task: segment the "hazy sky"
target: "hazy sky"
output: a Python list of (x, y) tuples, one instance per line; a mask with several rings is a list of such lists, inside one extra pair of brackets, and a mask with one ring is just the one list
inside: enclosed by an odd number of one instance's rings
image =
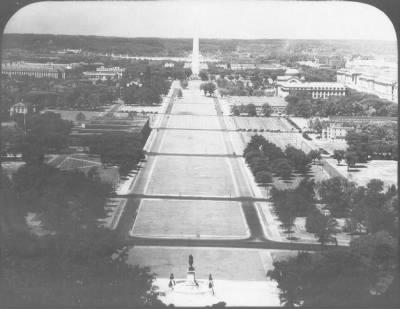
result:
[(169, 0), (171, 1), (117, 2), (49, 2), (32, 4), (18, 11), (10, 20), (5, 29), (5, 33), (36, 33), (69, 34), (132, 37), (191, 37), (197, 33), (201, 38), (242, 38), (335, 39), (396, 40), (394, 28), (386, 15), (374, 7), (359, 3), (345, 2), (282, 2), (249, 0), (191, 1)]

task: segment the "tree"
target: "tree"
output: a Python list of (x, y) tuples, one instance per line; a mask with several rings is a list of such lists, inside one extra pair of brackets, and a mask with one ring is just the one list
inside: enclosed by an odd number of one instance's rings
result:
[(216, 89), (216, 85), (212, 82), (207, 82), (209, 83), (202, 83), (200, 86), (200, 90), (203, 90), (205, 96), (208, 92), (211, 97), (214, 93)]
[(258, 183), (268, 183), (272, 182), (272, 174), (270, 172), (266, 171), (260, 171), (255, 174), (255, 178)]
[[(104, 218), (107, 199), (109, 191), (101, 184), (87, 177), (83, 173), (60, 171), (44, 164), (42, 165), (27, 165), (21, 168), (13, 179), (16, 192), (9, 191), (6, 195), (2, 185), (0, 197), (0, 226), (4, 232), (4, 221), (9, 226), (11, 211), (19, 210), (21, 219), (18, 228), (11, 233), (1, 233), (2, 258), (0, 262), (2, 273), (0, 280), (0, 297), (2, 304), (7, 307), (47, 306), (58, 307), (94, 307), (99, 305), (114, 306), (157, 306), (161, 305), (152, 286), (154, 276), (147, 268), (133, 267), (126, 263), (127, 249), (116, 233), (99, 226), (98, 219)], [(27, 211), (34, 211), (40, 215), (40, 220), (45, 227), (55, 232), (42, 237), (30, 233), (24, 217)], [(12, 195), (21, 197), (15, 200)]]
[(291, 162), (295, 169), (302, 173), (306, 172), (311, 162), (311, 158), (304, 153), (303, 151), (293, 147), (294, 146), (287, 146), (285, 152), (287, 159)]
[(249, 117), (253, 117), (257, 116), (256, 106), (253, 104), (251, 103), (247, 105), (247, 109), (248, 115)]
[(61, 115), (51, 112), (47, 112), (43, 114), (35, 114), (27, 117), (26, 121), (27, 123), (27, 143), (31, 145), (35, 145), (42, 148), (46, 149), (48, 151), (60, 151), (68, 145), (69, 141), (69, 134), (72, 127), (72, 122), (61, 119)]
[(355, 165), (358, 159), (358, 156), (356, 152), (348, 151), (345, 154), (345, 158), (348, 168), (347, 166), (347, 170), (348, 170)]
[(333, 158), (336, 160), (337, 160), (337, 165), (339, 165), (341, 161), (345, 158), (345, 151), (343, 150), (334, 150)]
[(263, 115), (266, 117), (270, 117), (273, 112), (273, 110), (271, 106), (267, 103), (265, 103), (264, 105), (263, 103), (262, 109)]
[(356, 188), (355, 183), (349, 181), (341, 177), (335, 177), (325, 180), (324, 180), (317, 184), (317, 189), (318, 193), (321, 198), (321, 202), (326, 204), (328, 209), (330, 210), (333, 216), (338, 217), (343, 217), (348, 215), (350, 211), (351, 207), (351, 195), (355, 192)]
[(339, 232), (338, 226), (338, 222), (333, 218), (329, 216), (326, 216), (321, 214), (321, 216), (316, 216), (315, 215), (312, 229), (314, 230), (315, 237), (317, 238), (320, 243), (322, 247), (327, 243), (332, 242), (337, 242), (335, 237), (333, 236)]
[(77, 122), (84, 122), (86, 120), (86, 116), (81, 112), (79, 112), (76, 116), (75, 118)]
[(1, 128), (1, 138), (0, 143), (1, 141), (0, 147), (2, 155), (3, 154), (10, 154), (8, 153), (16, 154), (21, 152), (24, 144), (25, 142), (25, 137), (24, 133), (20, 128), (16, 127), (5, 127)]
[(273, 161), (272, 161), (271, 165), (273, 166), (273, 171), (279, 176), (280, 176), (285, 179), (290, 177), (292, 173), (292, 166), (289, 161), (290, 160), (284, 159), (277, 159)]
[(311, 160), (313, 164), (315, 164), (315, 160), (320, 160), (321, 158), (321, 152), (318, 150), (311, 150), (308, 154), (308, 155)]
[(311, 255), (309, 253), (301, 252), (295, 257), (287, 260), (274, 261), (273, 266), (273, 270), (269, 270), (267, 274), (269, 278), (278, 282), (278, 287), (280, 291), (280, 300), (281, 304), (285, 307), (297, 307), (303, 305), (302, 293), (303, 277), (306, 272), (307, 267), (310, 263), (311, 259)]
[(199, 76), (202, 81), (208, 81), (209, 79), (209, 77), (206, 71), (202, 70), (201, 72), (200, 70)]
[(188, 86), (188, 81), (186, 80), (180, 80), (180, 84), (183, 89), (186, 89)]
[(180, 89), (178, 89), (178, 96), (177, 94), (178, 98), (182, 98), (183, 96), (182, 90)]

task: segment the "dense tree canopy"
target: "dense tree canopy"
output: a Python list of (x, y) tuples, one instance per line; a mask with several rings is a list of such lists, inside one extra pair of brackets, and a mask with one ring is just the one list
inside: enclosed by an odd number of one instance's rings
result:
[(388, 116), (395, 117), (398, 115), (397, 104), (380, 98), (374, 95), (349, 90), (346, 96), (336, 97), (330, 97), (326, 99), (313, 99), (309, 96), (300, 94), (287, 96), (286, 101), (288, 102), (287, 109), (287, 113), (296, 116), (308, 118), (312, 116), (318, 116), (322, 117), (333, 116)]
[[(117, 234), (100, 226), (98, 220), (106, 216), (105, 204), (110, 188), (78, 172), (61, 171), (44, 164), (28, 164), (19, 170), (12, 180), (2, 175), (0, 198), (1, 254), (0, 265), (0, 304), (5, 307), (95, 307), (101, 306), (119, 307), (153, 305), (161, 305), (152, 289), (153, 276), (148, 269), (130, 266), (126, 263), (127, 249)], [(40, 236), (32, 232), (24, 217), (29, 213), (34, 213), (47, 233)]]

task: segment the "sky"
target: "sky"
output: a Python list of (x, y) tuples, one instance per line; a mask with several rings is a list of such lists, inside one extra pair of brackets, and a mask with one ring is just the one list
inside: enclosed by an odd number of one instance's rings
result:
[(282, 39), (322, 39), (396, 40), (395, 30), (391, 22), (384, 13), (372, 6), (354, 2), (307, 2), (244, 0), (197, 1), (193, 0), (163, 0), (165, 1), (105, 2), (44, 2), (32, 4), (19, 10), (9, 21), (5, 29), (5, 33), (31, 33), (133, 37), (152, 37), (189, 38), (197, 35), (201, 38)]

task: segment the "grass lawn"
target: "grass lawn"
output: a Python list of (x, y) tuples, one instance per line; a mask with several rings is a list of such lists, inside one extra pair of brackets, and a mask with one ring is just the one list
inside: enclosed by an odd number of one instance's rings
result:
[(210, 129), (217, 130), (221, 129), (218, 117), (214, 116), (202, 116), (180, 115), (171, 115), (167, 124), (167, 128), (172, 128), (195, 129)]
[(347, 171), (347, 165), (342, 160), (341, 165), (337, 166), (337, 161), (333, 159), (326, 159), (330, 164), (333, 167), (338, 171), (345, 177), (361, 186), (366, 186), (368, 182), (372, 179), (381, 179), (385, 184), (385, 186), (391, 185), (393, 184), (397, 186), (398, 182), (397, 177), (397, 169), (398, 165), (397, 161), (391, 160), (372, 160), (366, 163), (358, 163), (355, 167), (350, 169), (350, 171)]
[(224, 144), (222, 137), (222, 133), (217, 131), (196, 131), (174, 130), (166, 130), (165, 133), (164, 139), (162, 142), (160, 152), (165, 153), (173, 153), (196, 154), (227, 154)]
[(153, 166), (154, 170), (149, 177), (149, 182), (145, 190), (145, 194), (169, 194), (182, 195), (205, 196), (235, 196), (237, 191), (234, 182), (229, 162), (230, 158), (196, 157), (161, 156), (156, 158)]
[(146, 237), (191, 238), (214, 239), (212, 238), (229, 239), (236, 239), (245, 238), (249, 236), (243, 212), (240, 203), (236, 202), (216, 201), (170, 200), (159, 200), (143, 199), (141, 203), (136, 219), (131, 232), (132, 236)]
[(216, 115), (216, 112), (214, 104), (211, 100), (209, 102), (205, 103), (180, 103), (183, 102), (179, 99), (175, 101), (175, 102), (172, 109), (172, 114), (190, 115), (209, 115), (213, 116)]

